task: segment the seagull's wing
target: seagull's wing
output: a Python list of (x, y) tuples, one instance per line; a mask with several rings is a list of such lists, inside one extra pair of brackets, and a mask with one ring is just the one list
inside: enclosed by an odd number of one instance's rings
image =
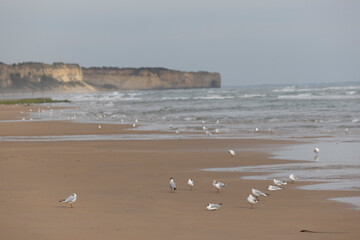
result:
[(175, 182), (170, 182), (170, 188), (175, 189), (176, 187), (176, 186)]
[(76, 200), (75, 196), (74, 195), (70, 195), (70, 196), (66, 198), (63, 202), (72, 202)]

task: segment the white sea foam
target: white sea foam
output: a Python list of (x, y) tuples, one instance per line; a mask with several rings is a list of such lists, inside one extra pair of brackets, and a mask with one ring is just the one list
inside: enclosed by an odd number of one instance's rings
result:
[(296, 91), (296, 86), (286, 86), (286, 87), (279, 89), (275, 89), (271, 91), (273, 92), (292, 92)]
[(280, 95), (276, 97), (279, 99), (290, 99), (307, 100), (305, 99), (312, 100), (327, 100), (346, 99), (360, 99), (360, 95), (314, 95), (310, 93), (309, 94), (305, 94), (289, 95)]
[(194, 97), (194, 99), (212, 100), (230, 99), (232, 99), (236, 97), (234, 96), (227, 96), (215, 95), (211, 95), (213, 96), (208, 96)]
[(261, 94), (244, 94), (244, 95), (240, 97), (242, 98), (255, 98), (260, 97), (264, 97), (267, 95)]

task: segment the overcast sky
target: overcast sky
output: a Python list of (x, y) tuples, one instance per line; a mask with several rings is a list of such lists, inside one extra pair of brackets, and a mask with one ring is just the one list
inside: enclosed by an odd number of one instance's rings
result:
[(315, 83), (360, 81), (360, 0), (354, 0), (124, 0), (0, 0), (0, 61), (9, 64), (28, 61), (78, 63), (82, 66), (151, 67), (162, 67), (186, 71), (205, 71), (221, 73), (223, 86), (235, 85)]

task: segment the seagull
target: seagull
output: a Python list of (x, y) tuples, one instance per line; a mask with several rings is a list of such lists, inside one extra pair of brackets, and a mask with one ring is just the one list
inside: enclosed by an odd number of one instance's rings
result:
[(72, 203), (74, 203), (76, 201), (77, 197), (76, 193), (74, 193), (65, 199), (58, 201), (61, 202), (65, 202), (70, 203), (70, 207), (72, 208)]
[(194, 186), (194, 181), (192, 179), (188, 179), (187, 183), (190, 187), (190, 189), (191, 191)]
[(175, 132), (176, 134), (180, 134), (180, 130), (176, 130)]
[(274, 184), (279, 186), (283, 186), (287, 184), (287, 182), (283, 182), (283, 181), (277, 179), (273, 179)]
[(228, 153), (232, 155), (233, 156), (237, 155), (237, 153), (233, 150), (228, 150)]
[(102, 128), (101, 125), (98, 125), (98, 128), (101, 129)]
[(320, 151), (319, 148), (315, 148), (314, 151), (315, 155), (314, 160), (317, 161), (319, 160), (319, 156), (318, 155)]
[(252, 194), (254, 194), (256, 199), (257, 199), (261, 196), (268, 196), (269, 194), (264, 193), (259, 190), (252, 188)]
[(221, 182), (214, 180), (213, 181), (213, 185), (216, 189), (217, 193), (219, 193), (219, 190), (225, 188), (225, 186), (229, 185), (230, 184), (225, 184)]
[(220, 131), (217, 127), (215, 130), (215, 133), (219, 134), (220, 132)]
[(271, 185), (269, 185), (268, 188), (269, 191), (276, 191), (284, 189), (283, 188)]
[(132, 127), (135, 128), (136, 126), (135, 122), (134, 124), (133, 122)]
[(206, 205), (206, 209), (210, 211), (212, 211), (216, 210), (222, 206), (222, 203), (217, 204), (213, 203), (207, 203)]
[(295, 181), (299, 180), (299, 178), (293, 174), (292, 173), (289, 175), (290, 183), (296, 182)]
[(258, 202), (257, 198), (250, 194), (247, 199), (248, 202), (251, 206), (252, 209), (254, 207), (252, 206)]
[(176, 185), (172, 177), (170, 179), (170, 183), (169, 184), (170, 190), (171, 192), (175, 192), (176, 188)]
[(204, 133), (208, 136), (211, 136), (213, 134), (211, 132), (207, 131)]

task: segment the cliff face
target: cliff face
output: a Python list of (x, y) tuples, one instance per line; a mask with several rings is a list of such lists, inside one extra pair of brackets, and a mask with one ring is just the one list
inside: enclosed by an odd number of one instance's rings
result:
[(221, 86), (220, 73), (196, 72), (185, 72), (173, 70), (169, 70), (164, 68), (83, 68), (83, 77), (84, 81), (98, 87), (113, 89), (126, 89), (130, 90), (135, 89), (139, 90), (152, 89), (172, 89), (183, 88), (218, 88)]
[(217, 88), (221, 86), (220, 73), (196, 72), (186, 72), (170, 70), (162, 68), (82, 68), (76, 64), (72, 64), (56, 63), (52, 64), (34, 63), (30, 62), (10, 65), (0, 63), (0, 91), (4, 92), (15, 91), (86, 91), (86, 92), (99, 90), (103, 91), (120, 90), (172, 89), (181, 88)]
[(0, 63), (0, 82), (1, 90), (7, 90), (38, 91), (55, 91), (59, 90), (66, 91), (70, 91), (74, 89), (85, 91), (94, 91), (93, 87), (83, 82), (82, 68), (76, 64), (71, 64), (55, 63), (50, 65), (48, 64), (28, 62), (30, 63), (24, 63), (9, 65)]

